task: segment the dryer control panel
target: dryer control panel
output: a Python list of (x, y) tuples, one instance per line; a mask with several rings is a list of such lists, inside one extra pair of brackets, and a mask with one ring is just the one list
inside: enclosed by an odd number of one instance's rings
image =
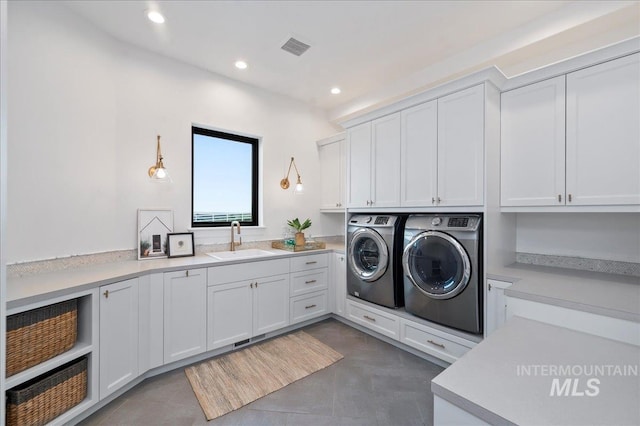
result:
[(397, 219), (397, 216), (369, 215), (355, 215), (349, 219), (349, 225), (363, 225), (369, 227), (393, 227)]

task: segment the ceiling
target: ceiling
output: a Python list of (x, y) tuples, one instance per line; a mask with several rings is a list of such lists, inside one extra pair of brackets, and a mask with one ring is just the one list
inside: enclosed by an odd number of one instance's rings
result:
[[(230, 78), (297, 99), (330, 112), (362, 101), (369, 94), (438, 65), (448, 64), (445, 72), (458, 73), (473, 65), (492, 59), (493, 54), (506, 54), (631, 6), (636, 12), (639, 2), (585, 1), (201, 1), (91, 1), (64, 1), (71, 9), (118, 39)], [(312, 46), (300, 58), (284, 51), (280, 46), (292, 36)], [(146, 19), (145, 10), (159, 10), (167, 18), (164, 24), (155, 24)], [(235, 69), (234, 61), (244, 59), (249, 65), (246, 70)], [(330, 89), (336, 85), (342, 89), (341, 95), (331, 95)]]

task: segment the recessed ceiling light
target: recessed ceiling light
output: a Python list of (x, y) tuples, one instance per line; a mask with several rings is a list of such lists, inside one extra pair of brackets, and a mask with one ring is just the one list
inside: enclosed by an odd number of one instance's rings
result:
[(333, 87), (331, 90), (331, 93), (335, 95), (339, 94), (341, 93), (341, 89), (337, 87)]
[(241, 60), (239, 60), (235, 62), (235, 66), (239, 69), (246, 69), (248, 66), (246, 62)]
[(160, 12), (154, 11), (149, 11), (147, 14), (148, 19), (155, 23), (156, 23), (160, 24), (165, 22), (165, 18), (164, 17)]

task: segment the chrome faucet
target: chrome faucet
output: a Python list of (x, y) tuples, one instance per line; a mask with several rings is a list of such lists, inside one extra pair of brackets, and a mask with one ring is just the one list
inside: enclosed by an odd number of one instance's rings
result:
[[(242, 240), (240, 234), (241, 234), (241, 230), (240, 223), (237, 221), (232, 221), (231, 224), (231, 236), (230, 249), (231, 251), (235, 251), (235, 247), (242, 244)], [(234, 240), (234, 226), (237, 226), (237, 233), (239, 237), (239, 242), (236, 243)]]

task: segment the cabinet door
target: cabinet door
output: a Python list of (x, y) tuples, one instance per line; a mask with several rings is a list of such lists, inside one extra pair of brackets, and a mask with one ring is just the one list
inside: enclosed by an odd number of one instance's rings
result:
[(406, 110), (402, 111), (401, 134), (401, 206), (414, 207), (421, 207), (435, 205), (437, 186), (437, 101), (431, 101)]
[(138, 376), (138, 291), (137, 278), (100, 287), (100, 320), (99, 324), (100, 332), (100, 399), (104, 398), (123, 386)]
[(617, 205), (640, 204), (640, 54), (636, 54), (587, 68), (567, 75), (567, 165), (567, 205)]
[(492, 280), (487, 280), (487, 301), (485, 335), (485, 337), (503, 325), (506, 320), (506, 299), (504, 294), (504, 290), (512, 285), (512, 283), (508, 282)]
[(552, 206), (565, 204), (565, 77), (561, 76), (507, 92), (501, 94), (501, 206)]
[(371, 191), (372, 197), (370, 205), (373, 207), (398, 207), (400, 204), (400, 154), (401, 114), (395, 113), (372, 122), (372, 187)]
[(321, 209), (339, 209), (344, 207), (345, 163), (345, 153), (344, 146), (345, 144), (344, 139), (335, 142), (320, 146), (319, 153), (320, 166), (322, 179), (321, 184)]
[(371, 123), (367, 122), (349, 129), (347, 133), (347, 162), (348, 166), (347, 171), (348, 175), (347, 184), (347, 201), (348, 207), (369, 207), (371, 196)]
[(255, 281), (253, 291), (253, 335), (263, 334), (278, 329), (285, 327), (289, 324), (289, 275), (285, 274), (261, 279)]
[(192, 356), (205, 351), (206, 347), (206, 316), (207, 294), (206, 269), (196, 269), (198, 270), (179, 271), (164, 274), (164, 360), (165, 364)]
[(439, 205), (446, 206), (470, 206), (483, 205), (484, 144), (484, 85), (479, 85), (438, 99), (438, 191)]
[(345, 307), (347, 290), (346, 289), (346, 262), (344, 254), (335, 254), (334, 280), (336, 303), (335, 313), (341, 316), (346, 317)]
[(252, 336), (252, 310), (253, 282), (245, 281), (241, 282), (218, 285), (208, 287), (207, 328), (207, 351), (248, 339)]

